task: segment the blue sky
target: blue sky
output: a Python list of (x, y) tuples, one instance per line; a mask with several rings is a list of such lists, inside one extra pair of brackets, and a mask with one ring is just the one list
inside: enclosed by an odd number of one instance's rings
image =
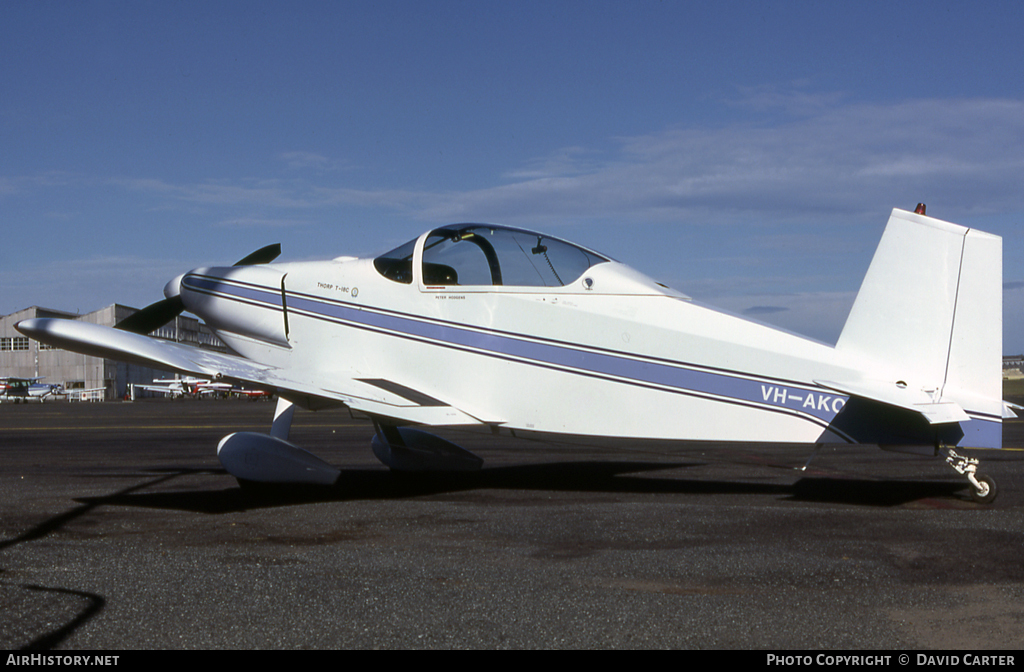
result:
[(864, 2), (462, 2), (60, 2), (7, 0), (0, 5), (0, 211), (5, 239), (0, 256), (0, 315), (33, 305), (85, 312), (116, 302), (139, 306), (158, 300), (166, 280), (196, 265), (232, 262), (265, 243), (283, 242), (285, 261), (380, 253), (437, 224), (466, 221), (497, 222), (550, 232), (604, 252), (700, 300), (827, 341), (837, 338), (891, 209), (927, 202), (930, 215), (1004, 236), (1004, 352), (1024, 353), (1024, 51), (1024, 3)]

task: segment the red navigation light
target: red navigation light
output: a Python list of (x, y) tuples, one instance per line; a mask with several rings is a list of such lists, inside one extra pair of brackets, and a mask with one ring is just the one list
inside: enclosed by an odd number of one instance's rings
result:
[(926, 213), (926, 205), (923, 203), (918, 203), (916, 208), (915, 211), (916, 214), (925, 215)]

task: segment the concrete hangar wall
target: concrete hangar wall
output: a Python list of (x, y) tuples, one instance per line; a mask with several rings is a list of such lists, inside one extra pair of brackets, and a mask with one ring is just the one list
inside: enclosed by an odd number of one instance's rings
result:
[[(14, 327), (19, 321), (38, 317), (76, 319), (111, 327), (138, 310), (116, 303), (99, 310), (82, 315), (33, 306), (0, 318), (0, 376), (27, 378), (44, 377), (43, 383), (62, 383), (70, 398), (80, 395), (85, 391), (92, 391), (92, 396), (108, 400), (124, 399), (129, 384), (149, 384), (156, 378), (170, 378), (169, 372), (103, 358), (79, 354), (51, 347), (22, 335)], [(151, 336), (222, 352), (227, 349), (210, 331), (195, 318), (180, 316), (173, 321), (153, 332)]]

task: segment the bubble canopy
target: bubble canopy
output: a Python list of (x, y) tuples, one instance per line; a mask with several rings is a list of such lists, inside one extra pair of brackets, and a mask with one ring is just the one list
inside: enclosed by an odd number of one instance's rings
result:
[[(492, 286), (559, 287), (573, 283), (591, 267), (612, 260), (606, 256), (555, 237), (520, 229), (485, 224), (463, 224), (435, 229), (427, 234), (423, 246), (421, 269), (424, 284), (434, 286)], [(396, 282), (411, 283), (414, 253), (419, 239), (414, 239), (376, 258), (374, 264), (379, 273)]]

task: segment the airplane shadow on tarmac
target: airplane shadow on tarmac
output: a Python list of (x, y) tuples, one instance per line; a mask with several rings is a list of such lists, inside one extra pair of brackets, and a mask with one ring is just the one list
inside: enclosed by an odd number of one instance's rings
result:
[(969, 505), (968, 499), (955, 495), (968, 487), (964, 483), (950, 482), (840, 478), (802, 478), (790, 485), (701, 479), (655, 478), (632, 475), (639, 473), (702, 466), (697, 464), (629, 461), (584, 461), (486, 468), (474, 473), (400, 473), (377, 469), (344, 469), (338, 480), (331, 486), (260, 484), (251, 483), (219, 490), (144, 493), (135, 488), (105, 497), (75, 500), (84, 503), (182, 510), (213, 514), (316, 502), (371, 500), (394, 500), (479, 490), (687, 495), (767, 495), (790, 501), (888, 507), (905, 505), (922, 499), (951, 498), (958, 504)]
[[(102, 506), (122, 506), (190, 511), (213, 515), (308, 503), (366, 500), (394, 500), (478, 490), (513, 490), (517, 491), (689, 495), (696, 497), (719, 495), (765, 495), (788, 501), (867, 506), (894, 507), (925, 499), (947, 500), (952, 505), (971, 505), (958, 493), (966, 488), (964, 483), (843, 478), (802, 478), (790, 485), (637, 476), (641, 473), (701, 466), (697, 463), (674, 463), (631, 461), (583, 461), (486, 468), (474, 473), (434, 473), (402, 474), (379, 469), (348, 469), (330, 486), (308, 486), (251, 485), (214, 490), (194, 490), (143, 492), (148, 488), (170, 484), (177, 478), (206, 474), (220, 476), (227, 474), (221, 469), (174, 469), (146, 471), (145, 480), (105, 496), (77, 498), (78, 506), (42, 521), (16, 537), (0, 540), (0, 552), (54, 534), (74, 520)], [(39, 631), (19, 642), (6, 642), (24, 649), (49, 649), (57, 646), (105, 607), (104, 597), (61, 588), (0, 582), (0, 592), (18, 597), (48, 593), (55, 599), (77, 599), (82, 605), (79, 613), (68, 621)]]
[[(106, 604), (106, 599), (98, 594), (61, 587), (0, 581), (0, 601), (12, 607), (9, 623), (0, 640), (0, 648), (24, 650), (49, 650), (58, 646), (78, 629), (102, 611)], [(15, 537), (0, 540), (0, 554), (21, 544), (37, 541), (57, 532), (72, 521), (86, 515), (98, 507), (138, 490), (165, 482), (181, 474), (176, 473), (162, 475), (134, 485), (108, 496), (78, 500), (80, 505), (43, 521)], [(69, 611), (75, 614), (69, 618), (62, 616)], [(0, 566), (0, 576), (5, 571)]]

